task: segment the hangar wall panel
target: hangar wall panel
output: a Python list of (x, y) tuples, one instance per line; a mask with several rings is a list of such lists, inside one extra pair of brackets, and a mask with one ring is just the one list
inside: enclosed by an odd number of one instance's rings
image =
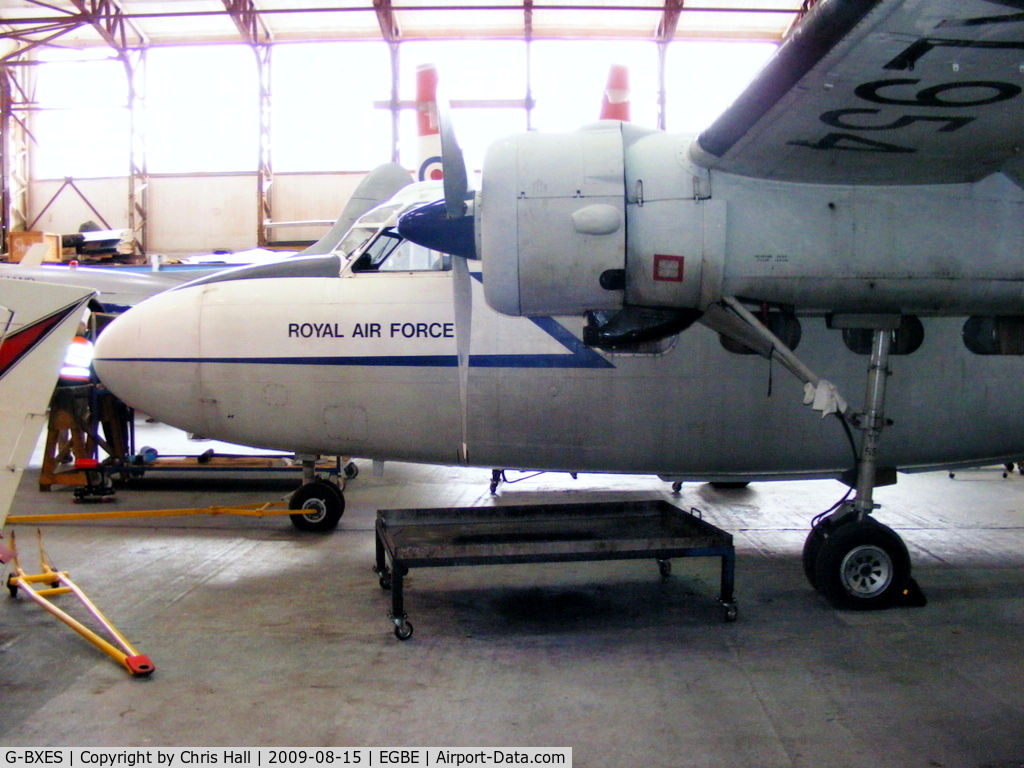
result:
[(112, 228), (127, 228), (128, 190), (128, 179), (122, 178), (109, 178), (73, 180), (74, 187), (64, 185), (64, 180), (32, 180), (29, 185), (28, 222), (36, 221), (32, 229), (61, 234), (76, 233), (83, 222), (94, 221), (102, 228), (103, 224), (89, 205), (93, 207)]
[(148, 196), (149, 252), (173, 256), (211, 252), (215, 250), (239, 251), (255, 247), (257, 238), (257, 178), (255, 174), (151, 177)]
[[(257, 175), (253, 174), (215, 174), (199, 176), (150, 176), (148, 190), (148, 251), (174, 257), (224, 250), (239, 251), (256, 247), (258, 218)], [(84, 222), (92, 220), (104, 226), (90, 206), (94, 207), (111, 228), (126, 228), (128, 224), (128, 179), (116, 178), (74, 180), (74, 187), (65, 185), (64, 180), (38, 180), (30, 183), (29, 221), (34, 220), (45, 209), (33, 227), (38, 230), (60, 234), (76, 233)], [(340, 173), (280, 174), (274, 178), (272, 206), (274, 221), (336, 220), (365, 173)], [(331, 225), (271, 228), (268, 233), (269, 242), (315, 241), (327, 232)]]
[[(336, 220), (365, 174), (360, 173), (275, 174), (273, 188), (273, 218), (277, 222), (315, 220)], [(270, 229), (267, 239), (272, 242), (304, 240), (317, 240), (327, 232), (331, 225), (312, 227), (282, 227)]]

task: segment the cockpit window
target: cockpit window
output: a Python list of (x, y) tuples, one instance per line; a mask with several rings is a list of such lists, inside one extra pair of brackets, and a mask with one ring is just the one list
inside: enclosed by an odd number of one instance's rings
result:
[(404, 207), (406, 203), (393, 203), (381, 205), (369, 211), (358, 219), (358, 223), (363, 226), (372, 225), (380, 225), (386, 223), (391, 216)]
[(364, 245), (376, 232), (377, 228), (369, 228), (358, 226), (354, 226), (346, 234), (342, 240), (334, 250), (340, 256), (344, 259)]
[(391, 229), (385, 229), (367, 245), (353, 263), (352, 272), (391, 271), (441, 271), (451, 269), (451, 259), (450, 255), (431, 250), (406, 240)]

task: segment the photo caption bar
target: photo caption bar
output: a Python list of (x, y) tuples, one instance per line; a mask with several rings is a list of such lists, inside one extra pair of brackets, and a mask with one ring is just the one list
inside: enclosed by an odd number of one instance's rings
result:
[(362, 768), (375, 768), (379, 766), (495, 766), (522, 765), (572, 767), (572, 747), (540, 747), (496, 748), (491, 747), (401, 748), (257, 748), (253, 747), (215, 748), (142, 747), (138, 748), (65, 748), (44, 749), (24, 748), (7, 748), (0, 751), (0, 768), (39, 768), (43, 766), (59, 766), (63, 768), (135, 768), (139, 766), (163, 766), (170, 768), (189, 766), (208, 766), (260, 768), (306, 766), (358, 766)]

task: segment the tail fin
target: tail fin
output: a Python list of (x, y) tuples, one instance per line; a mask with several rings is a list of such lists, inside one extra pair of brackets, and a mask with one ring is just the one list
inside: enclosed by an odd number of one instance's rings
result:
[(441, 142), (437, 103), (438, 72), (434, 64), (422, 64), (417, 67), (417, 90), (416, 94), (420, 165), (417, 174), (417, 181), (437, 181), (443, 179)]
[(27, 280), (0, 278), (0, 528), (5, 521), (22, 473), (36, 444), (64, 355), (82, 317), (84, 306), (94, 295), (92, 289)]
[(297, 254), (301, 256), (322, 255), (330, 253), (340, 242), (356, 219), (377, 205), (394, 196), (399, 190), (412, 183), (410, 175), (403, 167), (395, 163), (386, 163), (375, 168), (362, 180), (352, 195), (342, 213), (327, 234), (314, 244)]
[(601, 106), (600, 119), (605, 120), (618, 120), (628, 122), (630, 118), (630, 97), (629, 74), (628, 69), (622, 65), (611, 65)]
[(30, 246), (20, 261), (17, 263), (24, 267), (40, 267), (49, 252), (49, 246), (44, 243), (36, 243)]

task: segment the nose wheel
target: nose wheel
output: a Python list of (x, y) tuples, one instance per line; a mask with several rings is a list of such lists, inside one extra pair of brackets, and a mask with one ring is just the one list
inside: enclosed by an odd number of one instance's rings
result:
[(289, 502), (289, 509), (296, 510), (290, 517), (293, 525), (300, 530), (324, 533), (336, 528), (344, 512), (345, 504), (343, 493), (333, 482), (317, 479), (302, 485), (292, 496)]

